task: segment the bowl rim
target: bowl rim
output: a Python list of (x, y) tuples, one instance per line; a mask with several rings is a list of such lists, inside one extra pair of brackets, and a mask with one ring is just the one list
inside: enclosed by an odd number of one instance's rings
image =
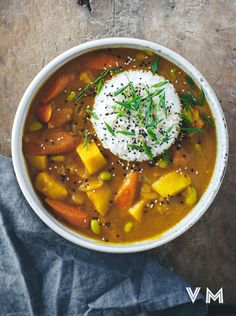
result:
[[(17, 180), (23, 194), (31, 207), (46, 225), (62, 237), (80, 246), (97, 251), (112, 253), (130, 253), (143, 251), (155, 248), (173, 240), (188, 230), (192, 225), (196, 223), (209, 207), (213, 201), (221, 185), (227, 167), (229, 146), (227, 126), (223, 112), (219, 102), (214, 92), (206, 80), (197, 69), (182, 56), (163, 46), (149, 41), (134, 38), (116, 37), (111, 38), (99, 39), (81, 44), (67, 50), (59, 55), (46, 65), (34, 78), (26, 89), (17, 109), (14, 120), (12, 130), (12, 140), (11, 144), (13, 165)], [(124, 47), (135, 48), (143, 50), (148, 49), (167, 59), (184, 70), (184, 72), (191, 76), (198, 86), (203, 89), (215, 120), (216, 126), (217, 151), (215, 165), (211, 179), (209, 184), (199, 201), (189, 213), (178, 223), (160, 235), (153, 238), (132, 243), (126, 243), (120, 244), (100, 242), (82, 235), (64, 225), (54, 218), (45, 208), (37, 196), (33, 188), (29, 178), (22, 150), (22, 138), (25, 119), (30, 105), (35, 95), (41, 86), (56, 70), (76, 57), (87, 52), (109, 47)]]

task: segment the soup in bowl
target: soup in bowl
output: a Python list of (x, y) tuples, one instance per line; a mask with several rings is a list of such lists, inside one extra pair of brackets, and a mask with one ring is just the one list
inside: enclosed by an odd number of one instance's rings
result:
[[(53, 229), (66, 238), (80, 245), (97, 250), (116, 252), (130, 252), (153, 248), (176, 237), (188, 228), (200, 217), (210, 204), (220, 185), (227, 160), (227, 132), (222, 111), (214, 94), (205, 80), (188, 62), (178, 55), (156, 44), (140, 40), (122, 39), (105, 39), (81, 45), (61, 55), (45, 68), (34, 80), (23, 98), (20, 106), (25, 111), (17, 113), (13, 130), (13, 157), (17, 178), (28, 201), (39, 216)], [(17, 133), (17, 124), (21, 131)]]

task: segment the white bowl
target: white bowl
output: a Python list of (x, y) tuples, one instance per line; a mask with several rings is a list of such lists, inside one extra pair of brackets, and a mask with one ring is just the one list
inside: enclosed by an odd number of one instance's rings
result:
[[(205, 212), (211, 204), (219, 189), (226, 169), (228, 157), (228, 134), (225, 119), (220, 105), (216, 96), (210, 86), (197, 69), (185, 59), (176, 53), (160, 45), (151, 42), (138, 39), (126, 38), (106, 38), (85, 43), (77, 46), (66, 51), (57, 57), (42, 69), (29, 85), (22, 98), (19, 105), (15, 116), (12, 133), (12, 155), (14, 168), (19, 185), (26, 199), (32, 208), (42, 221), (61, 236), (78, 245), (91, 249), (104, 252), (119, 253), (128, 253), (142, 251), (157, 247), (166, 243), (174, 239), (188, 230)], [(180, 222), (157, 238), (128, 244), (114, 244), (104, 243), (85, 237), (63, 225), (52, 216), (45, 208), (36, 194), (29, 177), (27, 171), (22, 150), (22, 139), (24, 123), (31, 103), (35, 95), (44, 82), (58, 69), (63, 65), (81, 54), (94, 50), (109, 47), (125, 47), (141, 49), (149, 49), (155, 52), (159, 55), (169, 60), (184, 70), (187, 74), (191, 76), (198, 86), (203, 89), (206, 98), (210, 106), (216, 124), (217, 144), (217, 156), (214, 171), (210, 182), (206, 190), (197, 204)]]

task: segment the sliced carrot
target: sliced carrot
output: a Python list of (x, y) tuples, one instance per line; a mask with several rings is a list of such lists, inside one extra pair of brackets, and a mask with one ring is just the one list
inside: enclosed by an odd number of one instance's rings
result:
[(133, 203), (135, 199), (139, 186), (140, 180), (139, 173), (137, 172), (130, 172), (126, 177), (121, 185), (121, 186), (118, 192), (115, 197), (114, 201), (118, 208), (129, 208)]
[(54, 155), (67, 153), (72, 151), (75, 149), (79, 142), (78, 138), (74, 136), (68, 132), (62, 130), (56, 129), (47, 130), (35, 132), (31, 134), (27, 134), (23, 139), (23, 149), (24, 153), (35, 155)]
[(42, 104), (43, 103), (46, 103), (50, 101), (56, 97), (58, 95), (63, 92), (66, 87), (68, 86), (71, 81), (75, 79), (76, 75), (75, 73), (65, 73), (61, 75), (60, 75), (49, 87), (47, 91), (41, 99)]
[(45, 104), (44, 104), (38, 107), (36, 111), (36, 114), (39, 120), (44, 123), (48, 123), (51, 117), (52, 113), (52, 105), (49, 103)]
[(173, 145), (172, 151), (173, 161), (173, 165), (176, 167), (182, 168), (187, 166), (188, 160), (187, 152), (183, 149), (178, 149), (174, 146)]
[(52, 112), (51, 118), (48, 124), (48, 128), (57, 128), (61, 126), (67, 122), (71, 119), (73, 112), (73, 106), (68, 104), (63, 107), (54, 108)]
[(116, 56), (109, 55), (104, 53), (100, 53), (102, 54), (96, 54), (96, 57), (85, 60), (83, 63), (84, 68), (90, 70), (100, 70), (104, 68), (105, 67), (117, 68), (117, 62), (119, 66), (122, 63), (121, 60), (116, 58)]
[(56, 214), (62, 218), (67, 222), (78, 228), (88, 228), (90, 224), (89, 217), (89, 216), (86, 212), (81, 210), (78, 208), (57, 200), (54, 200), (46, 198), (45, 200), (47, 204), (51, 207)]

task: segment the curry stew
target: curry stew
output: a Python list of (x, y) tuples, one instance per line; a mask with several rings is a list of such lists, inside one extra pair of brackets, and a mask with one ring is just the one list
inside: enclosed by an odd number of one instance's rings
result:
[[(203, 93), (191, 78), (175, 65), (152, 52), (122, 48), (114, 48), (90, 52), (76, 58), (62, 67), (41, 87), (32, 103), (25, 123), (23, 141), (23, 150), (31, 180), (38, 195), (49, 212), (66, 225), (88, 237), (106, 242), (117, 243), (135, 242), (156, 237), (175, 225), (189, 213), (207, 188), (214, 168), (216, 153), (216, 135), (212, 114)], [(95, 132), (91, 119), (97, 115), (93, 112), (94, 99), (100, 92), (105, 82), (123, 72), (134, 69), (153, 72), (163, 77), (174, 86), (182, 105), (181, 120), (178, 137), (170, 148), (158, 156), (143, 162), (123, 160), (103, 147)]]

